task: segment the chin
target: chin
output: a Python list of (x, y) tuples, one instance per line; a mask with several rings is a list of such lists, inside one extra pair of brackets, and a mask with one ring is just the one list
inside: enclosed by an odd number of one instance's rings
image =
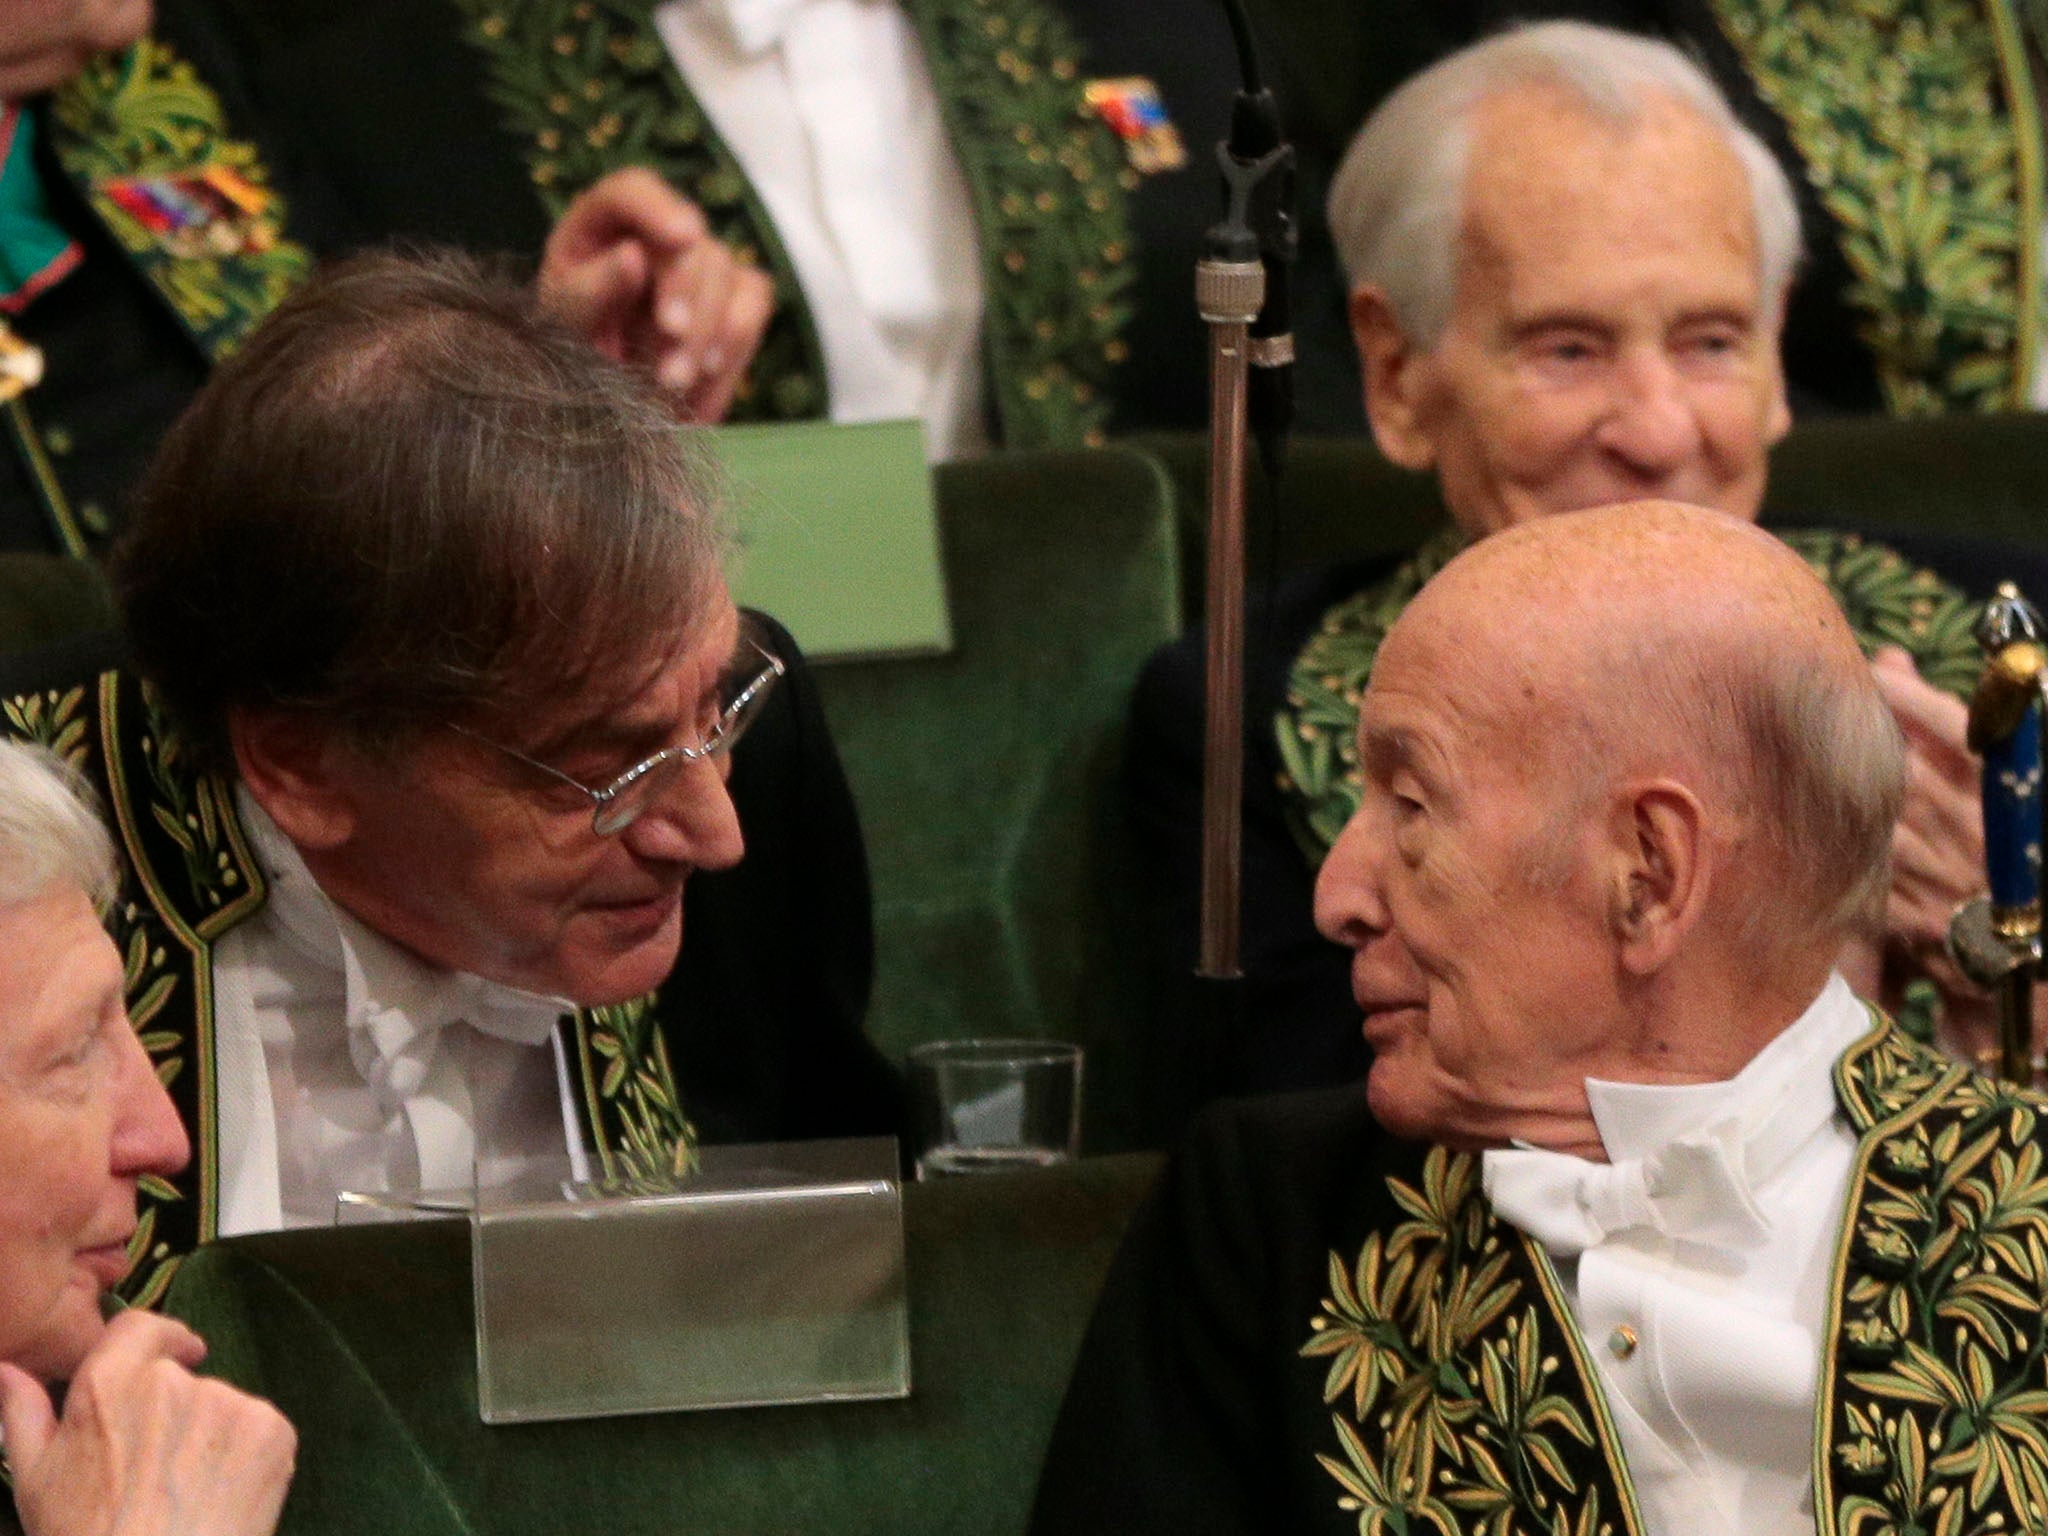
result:
[(40, 1380), (47, 1382), (68, 1381), (105, 1332), (96, 1282), (80, 1281), (67, 1288), (49, 1315), (25, 1342), (7, 1351), (3, 1357)]
[(581, 955), (568, 957), (561, 985), (550, 989), (568, 997), (580, 1007), (603, 1007), (631, 1001), (657, 989), (674, 970), (683, 938), (680, 898), (659, 923), (606, 923), (606, 914), (597, 914), (599, 922), (618, 931), (605, 933)]
[(1435, 1139), (1436, 1119), (1427, 1095), (1417, 1092), (1413, 1077), (1393, 1056), (1381, 1056), (1374, 1061), (1367, 1079), (1367, 1102), (1375, 1119), (1389, 1133), (1405, 1139), (1427, 1141)]

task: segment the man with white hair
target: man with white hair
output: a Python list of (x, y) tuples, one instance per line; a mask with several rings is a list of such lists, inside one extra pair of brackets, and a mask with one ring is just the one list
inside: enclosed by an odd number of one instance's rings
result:
[[(1350, 305), (1373, 436), (1391, 462), (1436, 476), (1450, 524), (1405, 562), (1324, 573), (1275, 597), (1273, 610), (1248, 627), (1268, 648), (1250, 660), (1247, 719), (1271, 721), (1246, 777), (1246, 968), (1255, 988), (1245, 1038), (1219, 1042), (1209, 1090), (1301, 1086), (1356, 1077), (1369, 1061), (1348, 1009), (1340, 960), (1313, 938), (1308, 909), (1314, 870), (1359, 801), (1356, 711), (1381, 638), (1407, 602), (1462, 545), (1532, 518), (1652, 496), (1755, 519), (1763, 500), (1770, 450), (1791, 424), (1777, 343), (1800, 245), (1796, 202), (1782, 169), (1690, 59), (1661, 41), (1562, 21), (1508, 31), (1445, 59), (1389, 97), (1354, 142), (1331, 192), (1331, 222), (1351, 277)], [(1950, 966), (1942, 949), (1949, 911), (1981, 884), (1981, 835), (1961, 702), (1979, 663), (1962, 594), (1899, 556), (1849, 535), (1815, 530), (1784, 535), (1834, 589), (1906, 734), (1915, 763), (1884, 920), (1855, 935), (1843, 964), (1860, 987), (1896, 1006), (1910, 983), (1932, 981), (1959, 1035), (1989, 1023), (1988, 1005)], [(1185, 648), (1154, 668), (1138, 697), (1135, 740), (1165, 743), (1175, 762), (1138, 773), (1187, 783), (1190, 794), (1139, 798), (1177, 928), (1192, 935), (1194, 671)]]
[(1367, 1085), (1219, 1105), (1133, 1225), (1107, 1284), (1051, 1444), (1034, 1529), (1051, 1533), (1558, 1532), (1698, 1536), (2039, 1529), (2048, 1464), (2040, 1373), (2048, 1295), (2042, 1099), (1969, 1072), (1915, 1043), (1854, 995), (1833, 962), (1882, 893), (1908, 765), (1879, 684), (1827, 589), (1782, 542), (1719, 513), (1662, 502), (1564, 514), (1519, 524), (1455, 557), (1391, 628), (1361, 706), (1362, 799), (1318, 879), (1318, 926), (1348, 952), (1352, 996), (1377, 1055)]
[[(116, 888), (111, 840), (58, 760), (38, 749), (0, 739), (0, 1414), (19, 1522), (28, 1536), (78, 1536), (115, 1529), (138, 1536), (266, 1536), (275, 1527), (293, 1467), (294, 1432), (269, 1404), (192, 1372), (206, 1354), (202, 1340), (178, 1322), (137, 1311), (102, 1320), (101, 1295), (124, 1275), (137, 1228), (137, 1181), (174, 1175), (190, 1156), (187, 1136), (123, 1007), (123, 960), (100, 925), (96, 909)], [(68, 1382), (59, 1413), (48, 1389)]]

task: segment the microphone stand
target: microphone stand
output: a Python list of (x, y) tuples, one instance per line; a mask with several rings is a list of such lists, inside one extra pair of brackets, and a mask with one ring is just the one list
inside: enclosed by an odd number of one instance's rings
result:
[[(1234, 101), (1230, 139), (1216, 148), (1227, 203), (1223, 220), (1209, 231), (1196, 274), (1197, 308), (1210, 334), (1209, 534), (1207, 539), (1205, 732), (1199, 977), (1216, 984), (1223, 1028), (1235, 1007), (1240, 972), (1246, 448), (1250, 416), (1269, 469), (1276, 471), (1291, 405), (1292, 340), (1287, 305), (1286, 269), (1293, 259), (1296, 236), (1292, 213), (1294, 151), (1282, 141), (1277, 105), (1262, 84), (1250, 29), (1238, 0), (1226, 0), (1246, 87)], [(1263, 371), (1255, 388), (1249, 371), (1254, 365)]]

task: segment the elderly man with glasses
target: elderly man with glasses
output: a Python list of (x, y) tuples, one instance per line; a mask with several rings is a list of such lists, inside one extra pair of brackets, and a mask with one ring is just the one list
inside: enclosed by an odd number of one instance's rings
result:
[(535, 313), (527, 296), (452, 258), (376, 258), (335, 269), (285, 306), (214, 379), (170, 437), (142, 490), (114, 572), (130, 655), (117, 669), (51, 663), (5, 707), (10, 728), (50, 743), (103, 785), (120, 827), (126, 870), (112, 925), (127, 958), (131, 1011), (195, 1137), (193, 1171), (142, 1190), (155, 1230), (127, 1290), (152, 1296), (168, 1258), (213, 1235), (329, 1221), (343, 1190), (399, 1192), (497, 1182), (562, 1158), (597, 1173), (682, 1167), (696, 1142), (893, 1132), (899, 1114), (894, 1076), (860, 1031), (871, 961), (865, 866), (852, 807), (816, 703), (785, 632), (735, 608), (722, 580), (720, 523), (698, 457), (652, 389)]

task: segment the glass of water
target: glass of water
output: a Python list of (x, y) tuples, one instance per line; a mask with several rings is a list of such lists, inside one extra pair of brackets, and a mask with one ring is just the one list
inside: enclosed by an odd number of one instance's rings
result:
[(994, 1039), (933, 1042), (910, 1051), (908, 1069), (918, 1151), (917, 1176), (920, 1180), (1044, 1167), (1070, 1160), (1078, 1150), (1082, 1052), (1079, 1046), (1057, 1040)]

